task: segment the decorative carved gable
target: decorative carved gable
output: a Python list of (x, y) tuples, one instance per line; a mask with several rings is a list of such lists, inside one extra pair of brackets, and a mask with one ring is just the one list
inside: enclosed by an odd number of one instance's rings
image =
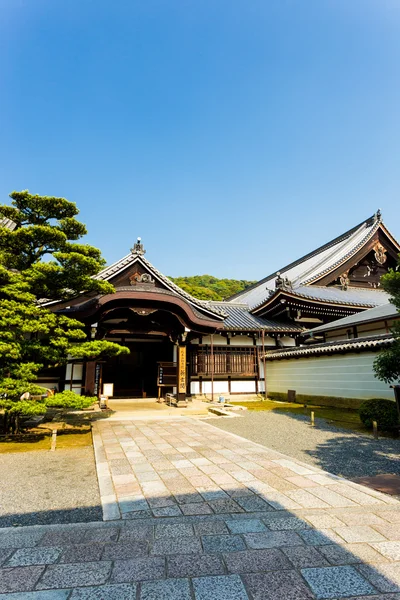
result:
[(379, 288), (381, 277), (387, 273), (389, 269), (396, 267), (396, 262), (391, 255), (389, 255), (385, 247), (378, 241), (369, 253), (356, 264), (342, 273), (333, 283), (333, 285), (338, 285), (343, 289), (350, 287)]

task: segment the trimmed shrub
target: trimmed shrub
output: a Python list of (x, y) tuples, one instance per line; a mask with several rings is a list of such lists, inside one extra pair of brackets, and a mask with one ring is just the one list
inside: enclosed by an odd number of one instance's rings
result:
[(367, 427), (372, 428), (372, 422), (376, 421), (380, 430), (389, 430), (394, 428), (399, 425), (398, 413), (396, 403), (393, 401), (385, 399), (371, 399), (363, 402), (359, 410), (359, 415), (361, 420)]
[(49, 407), (56, 407), (72, 409), (77, 410), (81, 410), (90, 407), (98, 398), (85, 396), (80, 396), (71, 391), (63, 391), (47, 398), (46, 401), (46, 405)]

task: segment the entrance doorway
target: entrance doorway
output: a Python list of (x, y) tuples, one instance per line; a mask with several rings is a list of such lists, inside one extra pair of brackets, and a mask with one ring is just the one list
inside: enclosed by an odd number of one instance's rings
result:
[(157, 363), (163, 361), (173, 361), (173, 344), (168, 340), (164, 339), (162, 340), (156, 340), (128, 342), (124, 343), (130, 350), (130, 354), (117, 356), (110, 359), (103, 365), (103, 383), (114, 383), (114, 398), (132, 398), (157, 397)]

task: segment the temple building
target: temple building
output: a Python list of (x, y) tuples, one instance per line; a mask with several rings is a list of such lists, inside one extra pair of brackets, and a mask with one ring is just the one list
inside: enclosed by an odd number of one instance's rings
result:
[[(115, 288), (115, 294), (99, 295), (83, 294), (67, 302), (49, 302), (48, 307), (52, 310), (73, 316), (85, 323), (89, 338), (114, 341), (129, 347), (131, 353), (100, 362), (71, 362), (64, 371), (42, 374), (41, 383), (86, 394), (101, 394), (104, 383), (113, 384), (112, 396), (124, 398), (155, 397), (171, 392), (181, 399), (197, 396), (252, 394), (265, 392), (283, 392), (293, 388), (302, 394), (294, 377), (275, 365), (299, 363), (299, 358), (307, 363), (306, 353), (331, 342), (332, 323), (360, 317), (360, 313), (388, 304), (388, 296), (380, 287), (380, 278), (391, 268), (396, 268), (400, 246), (384, 224), (379, 210), (375, 215), (307, 255), (276, 271), (233, 297), (220, 302), (198, 300), (184, 291), (154, 267), (145, 256), (145, 250), (140, 238), (126, 256), (100, 272), (96, 277), (110, 282)], [(388, 387), (376, 380), (377, 388), (361, 391), (356, 387), (323, 395), (361, 397), (382, 396)], [(355, 345), (355, 325), (340, 325), (340, 335), (352, 342), (341, 350), (343, 357), (349, 352), (361, 353), (364, 349)], [(387, 324), (385, 332), (373, 333), (372, 354), (385, 345), (390, 334)], [(317, 384), (305, 393), (322, 394)], [(325, 358), (331, 355), (320, 350)]]

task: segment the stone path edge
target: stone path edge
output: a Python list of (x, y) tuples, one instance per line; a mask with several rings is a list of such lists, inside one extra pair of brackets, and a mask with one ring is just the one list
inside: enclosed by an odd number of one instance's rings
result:
[(114, 494), (109, 494), (109, 490), (114, 488), (113, 482), (104, 450), (103, 442), (100, 434), (95, 424), (92, 424), (92, 436), (95, 459), (96, 471), (99, 488), (99, 492), (103, 515), (103, 521), (111, 521), (120, 520), (121, 518), (117, 496), (114, 489)]

